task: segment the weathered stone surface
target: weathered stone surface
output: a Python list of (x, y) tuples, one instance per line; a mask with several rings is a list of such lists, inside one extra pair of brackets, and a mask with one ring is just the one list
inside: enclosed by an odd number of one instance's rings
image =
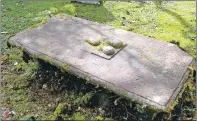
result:
[(103, 46), (103, 53), (107, 55), (111, 55), (115, 53), (115, 51), (113, 47), (109, 46), (105, 46), (104, 48)]
[[(66, 20), (56, 18), (52, 18), (43, 26), (35, 29), (22, 32), (11, 38), (9, 42), (25, 48), (30, 54), (35, 54), (39, 57), (44, 55), (52, 59), (56, 65), (68, 64), (71, 72), (76, 75), (91, 80), (91, 82), (97, 85), (98, 84), (104, 87), (130, 99), (133, 99), (143, 103), (163, 109), (169, 104), (170, 104), (177, 95), (188, 75), (187, 67), (193, 62), (193, 58), (173, 44), (156, 40), (137, 34), (114, 28), (86, 20), (74, 17)], [(91, 52), (87, 52), (80, 49), (86, 46), (84, 40), (90, 37), (97, 37), (98, 35), (107, 37), (108, 38), (118, 38), (128, 45), (125, 47), (109, 60), (96, 55)]]

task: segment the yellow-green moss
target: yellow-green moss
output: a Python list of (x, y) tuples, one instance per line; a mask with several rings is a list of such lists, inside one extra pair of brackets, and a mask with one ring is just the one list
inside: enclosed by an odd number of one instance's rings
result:
[(36, 56), (38, 55), (32, 55), (36, 58), (39, 58), (45, 61), (46, 62), (50, 63), (50, 64), (55, 66), (63, 70), (63, 71), (70, 72), (71, 70), (71, 69), (67, 64), (60, 62), (54, 62), (57, 60), (54, 60), (51, 58), (45, 55), (40, 55)]
[(49, 117), (51, 121), (52, 120), (56, 120), (58, 116), (63, 116), (62, 113), (63, 115), (64, 105), (61, 103), (59, 103), (54, 112), (54, 114)]
[(49, 57), (45, 55), (37, 55), (39, 56), (35, 55), (33, 56), (41, 59), (45, 61), (46, 62), (50, 63), (52, 66), (54, 64), (53, 60)]
[(92, 42), (89, 40), (85, 40), (85, 42), (86, 42), (93, 46), (97, 46), (101, 44), (101, 41), (99, 40), (96, 42)]
[(63, 103), (62, 105), (60, 102), (55, 110), (54, 115), (57, 116), (61, 114), (62, 114), (62, 113), (64, 109)]
[(66, 64), (61, 64), (60, 67), (61, 65), (61, 69), (62, 67), (65, 71), (70, 72), (71, 70), (71, 68)]
[(96, 116), (95, 119), (98, 120), (103, 120), (104, 118), (100, 116)]
[(100, 45), (96, 47), (97, 50), (102, 52), (104, 47), (106, 46), (110, 46), (106, 41), (102, 41)]
[(63, 13), (60, 13), (55, 16), (58, 17), (64, 20), (67, 20), (72, 18), (72, 16), (67, 15)]
[(40, 23), (35, 24), (29, 28), (28, 29), (38, 28), (38, 27), (43, 25), (47, 23), (47, 21), (48, 17), (44, 18)]
[(54, 7), (52, 7), (48, 10), (53, 14), (57, 14), (58, 12), (58, 8)]
[(191, 74), (191, 76), (193, 76), (195, 72), (195, 68), (194, 68), (191, 66), (188, 67), (188, 68)]
[(75, 120), (86, 120), (86, 117), (79, 112), (77, 112), (73, 114), (72, 119)]
[(70, 15), (74, 15), (76, 11), (76, 9), (74, 5), (72, 4), (68, 4), (64, 5), (63, 7), (61, 7), (60, 11), (62, 11), (69, 14)]

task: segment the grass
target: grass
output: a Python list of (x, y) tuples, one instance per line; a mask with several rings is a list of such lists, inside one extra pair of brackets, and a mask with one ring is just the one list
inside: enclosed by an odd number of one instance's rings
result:
[[(1, 106), (7, 107), (18, 112), (12, 119), (18, 119), (25, 114), (36, 116), (37, 114), (40, 119), (48, 119), (48, 117), (53, 117), (58, 115), (62, 115), (61, 109), (62, 105), (67, 106), (67, 113), (75, 112), (63, 118), (76, 119), (100, 119), (100, 120), (108, 118), (113, 114), (113, 119), (123, 119), (125, 115), (125, 111), (121, 111), (126, 107), (111, 107), (105, 110), (107, 112), (121, 112), (120, 114), (112, 113), (105, 116), (99, 108), (93, 108), (84, 107), (93, 93), (87, 90), (83, 92), (85, 93), (71, 92), (62, 93), (58, 92), (59, 95), (54, 96), (53, 92), (58, 88), (57, 82), (61, 80), (61, 76), (57, 76), (56, 73), (60, 73), (59, 71), (55, 72), (53, 68), (48, 68), (45, 70), (39, 71), (39, 67), (40, 65), (37, 60), (31, 59), (26, 59), (21, 49), (14, 47), (9, 48), (6, 43), (8, 39), (18, 33), (27, 29), (36, 27), (45, 23), (48, 18), (56, 14), (61, 15), (65, 13), (74, 16), (109, 25), (118, 28), (130, 31), (164, 41), (170, 42), (175, 41), (179, 43), (179, 46), (192, 56), (196, 58), (195, 46), (196, 42), (195, 25), (196, 27), (196, 15), (195, 17), (196, 6), (195, 1), (163, 2), (161, 6), (153, 3), (137, 2), (120, 2), (110, 1), (104, 2), (102, 6), (96, 5), (90, 5), (71, 3), (61, 0), (56, 1), (52, 0), (39, 1), (35, 0), (30, 1), (24, 0), (2, 0), (2, 33), (3, 31), (2, 38), (5, 42), (1, 46), (2, 50), (1, 61), (3, 78), (2, 89), (2, 95)], [(176, 119), (187, 119), (195, 116), (195, 105), (193, 100), (195, 99), (195, 89), (192, 88), (192, 92), (189, 88), (183, 95), (187, 98), (182, 99), (172, 112), (172, 116)], [(143, 112), (144, 108), (139, 110), (135, 105), (133, 110), (128, 110), (133, 113), (128, 115), (133, 119), (147, 119), (147, 115), (137, 112)], [(46, 79), (44, 85), (47, 81), (48, 86), (52, 85), (56, 85), (57, 87), (51, 86), (48, 91), (43, 91), (43, 78)], [(65, 101), (58, 103), (55, 100), (61, 96), (69, 104), (65, 104)], [(41, 89), (34, 89), (34, 82), (42, 84), (36, 85), (36, 87), (41, 87)], [(74, 83), (77, 79), (75, 78), (71, 78)], [(60, 104), (54, 106), (51, 104), (55, 103)], [(69, 80), (68, 76), (63, 76)], [(74, 85), (70, 81), (70, 85)], [(68, 105), (71, 105), (71, 110)], [(80, 110), (77, 109), (82, 106)], [(192, 83), (193, 86), (196, 83)]]

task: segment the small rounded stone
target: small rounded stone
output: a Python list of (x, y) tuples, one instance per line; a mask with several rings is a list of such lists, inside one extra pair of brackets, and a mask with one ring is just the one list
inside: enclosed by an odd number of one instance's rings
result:
[(103, 53), (107, 55), (113, 55), (115, 52), (114, 48), (110, 46), (107, 46), (103, 47)]
[(90, 37), (87, 41), (88, 43), (94, 46), (97, 46), (101, 43), (99, 39), (97, 39)]
[(108, 43), (115, 48), (121, 48), (123, 46), (123, 42), (121, 40), (117, 39), (110, 39), (109, 41), (108, 39)]

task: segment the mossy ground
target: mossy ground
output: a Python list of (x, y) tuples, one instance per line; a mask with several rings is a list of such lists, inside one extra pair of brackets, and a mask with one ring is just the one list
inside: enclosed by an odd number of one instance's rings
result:
[[(17, 112), (13, 119), (18, 119), (25, 114), (36, 116), (37, 114), (37, 119), (59, 118), (68, 119), (87, 119), (102, 120), (108, 118), (120, 120), (134, 120), (151, 119), (155, 116), (160, 119), (165, 119), (165, 113), (161, 113), (156, 115), (139, 104), (129, 102), (122, 98), (117, 105), (114, 105), (114, 100), (118, 99), (118, 96), (102, 88), (95, 88), (95, 86), (85, 82), (86, 81), (62, 72), (55, 67), (38, 60), (30, 58), (23, 53), (22, 50), (16, 47), (8, 47), (6, 41), (12, 36), (19, 32), (42, 24), (50, 17), (57, 14), (60, 15), (63, 13), (87, 19), (112, 26), (148, 36), (164, 41), (178, 43), (181, 48), (194, 57), (196, 57), (195, 46), (196, 42), (195, 38), (196, 15), (195, 17), (196, 6), (195, 1), (163, 2), (161, 6), (145, 2), (120, 2), (110, 1), (104, 2), (102, 6), (96, 5), (89, 5), (59, 1), (50, 0), (42, 1), (35, 1), (17, 0), (13, 1), (9, 0), (2, 0), (2, 38), (5, 42), (1, 46), (2, 53), (1, 58), (2, 80), (2, 95), (1, 106), (9, 108)], [(195, 108), (195, 101), (196, 97), (195, 90), (195, 80), (193, 79), (186, 88), (178, 102), (179, 102), (174, 108), (171, 113), (171, 118), (176, 120), (185, 119), (194, 119), (196, 113)], [(99, 98), (100, 102), (95, 102), (95, 98)], [(61, 105), (65, 106), (65, 109), (61, 109)], [(106, 98), (108, 100), (101, 101)]]

